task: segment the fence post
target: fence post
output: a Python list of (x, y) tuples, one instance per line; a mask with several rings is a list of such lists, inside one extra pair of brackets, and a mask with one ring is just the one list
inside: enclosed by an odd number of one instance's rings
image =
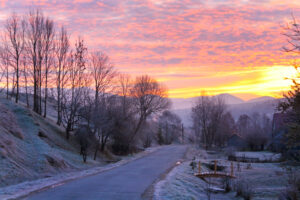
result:
[(198, 173), (201, 174), (201, 164), (199, 160), (198, 165)]
[(233, 171), (234, 173), (233, 169), (234, 170), (233, 166), (233, 162), (231, 162), (231, 176), (233, 176)]
[(215, 159), (214, 164), (214, 172), (216, 175), (217, 167), (217, 161)]

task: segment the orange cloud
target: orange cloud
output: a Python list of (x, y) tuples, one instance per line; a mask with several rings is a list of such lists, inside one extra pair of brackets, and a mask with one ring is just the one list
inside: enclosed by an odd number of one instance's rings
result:
[[(285, 1), (275, 0), (259, 0), (245, 1), (231, 0), (227, 1), (213, 0), (202, 1), (194, 0), (121, 0), (77, 0), (47, 1), (17, 0), (15, 1), (1, 1), (3, 15), (7, 14), (7, 10), (14, 10), (20, 13), (28, 11), (28, 6), (42, 8), (46, 14), (52, 17), (60, 24), (66, 25), (74, 39), (79, 34), (84, 37), (90, 48), (103, 50), (110, 56), (112, 61), (120, 71), (134, 75), (138, 75), (147, 73), (166, 83), (170, 90), (170, 97), (188, 97), (198, 95), (201, 90), (205, 89), (215, 93), (228, 92), (238, 94), (265, 95), (276, 95), (280, 91), (288, 89), (288, 83), (281, 77), (283, 70), (289, 71), (290, 61), (294, 57), (285, 53), (280, 49), (287, 42), (281, 34), (283, 30), (282, 27), (290, 18), (291, 11), (300, 19), (300, 1), (296, 0)], [(280, 71), (276, 76), (270, 72)]]

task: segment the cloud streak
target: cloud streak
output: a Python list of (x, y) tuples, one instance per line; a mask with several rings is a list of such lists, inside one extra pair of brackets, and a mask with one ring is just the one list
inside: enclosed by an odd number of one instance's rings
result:
[[(82, 0), (24, 0), (9, 1), (1, 0), (0, 4), (2, 13), (7, 14), (12, 10), (20, 13), (28, 12), (29, 8), (40, 7), (47, 14), (62, 24), (66, 25), (75, 38), (79, 34), (84, 37), (91, 49), (99, 49), (105, 51), (111, 58), (117, 68), (124, 72), (136, 75), (148, 73), (165, 82), (170, 89), (170, 96), (175, 97), (186, 97), (196, 95), (194, 91), (199, 91), (205, 88), (211, 88), (212, 93), (229, 92), (243, 93), (247, 91), (254, 95), (262, 94), (261, 89), (254, 89), (258, 86), (249, 82), (253, 81), (262, 82), (271, 85), (270, 80), (263, 78), (268, 74), (258, 73), (260, 69), (272, 71), (278, 66), (282, 69), (289, 70), (284, 66), (289, 66), (290, 56), (282, 52), (281, 48), (285, 43), (285, 38), (281, 35), (282, 27), (290, 17), (292, 11), (296, 16), (300, 11), (300, 2), (296, 0), (291, 0), (287, 2), (278, 0), (260, 0), (246, 1), (229, 0), (225, 1), (215, 0), (202, 1), (198, 0)], [(275, 91), (274, 87), (264, 87), (264, 94), (270, 94)], [(228, 73), (235, 73), (234, 77), (228, 80)], [(254, 87), (250, 91), (249, 87)]]

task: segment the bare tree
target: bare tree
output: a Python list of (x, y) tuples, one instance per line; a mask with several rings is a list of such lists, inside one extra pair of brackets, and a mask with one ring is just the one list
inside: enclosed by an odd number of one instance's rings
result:
[(159, 127), (161, 130), (162, 138), (161, 138), (163, 143), (166, 144), (170, 144), (175, 141), (179, 141), (179, 139), (181, 132), (181, 124), (182, 126), (181, 119), (176, 114), (168, 110), (165, 110), (159, 118)]
[(70, 131), (74, 130), (74, 126), (78, 121), (80, 107), (83, 105), (84, 99), (83, 95), (84, 91), (87, 86), (87, 77), (85, 76), (86, 64), (86, 53), (87, 49), (84, 45), (83, 40), (79, 38), (77, 42), (76, 41), (76, 46), (75, 53), (72, 53), (69, 60), (68, 79), (68, 88), (70, 88), (62, 97), (63, 102), (62, 107), (64, 123), (66, 130), (66, 138), (69, 139), (70, 135)]
[(95, 93), (95, 106), (97, 106), (99, 101), (99, 96), (100, 94), (104, 94), (111, 85), (111, 84), (113, 80), (116, 75), (116, 72), (113, 67), (109, 60), (108, 56), (103, 53), (98, 51), (91, 54), (91, 64), (90, 62), (92, 73), (91, 71), (91, 75), (93, 78), (93, 82)]
[(198, 98), (195, 105), (192, 109), (192, 116), (194, 124), (194, 127), (197, 127), (201, 133), (202, 138), (201, 138), (206, 148), (211, 147), (215, 142), (216, 134), (223, 115), (225, 111), (226, 107), (223, 100), (221, 98), (205, 96), (204, 93), (202, 96)]
[(90, 75), (93, 79), (92, 83), (95, 92), (93, 105), (93, 112), (92, 110), (93, 115), (92, 120), (93, 124), (94, 132), (96, 136), (96, 147), (94, 157), (96, 160), (97, 153), (100, 145), (102, 152), (104, 149), (107, 141), (111, 133), (110, 127), (113, 122), (113, 118), (110, 110), (112, 106), (109, 103), (112, 97), (107, 93), (111, 93), (113, 88), (112, 83), (116, 75), (116, 72), (113, 67), (109, 60), (108, 56), (98, 50), (97, 52), (93, 52), (90, 56), (91, 60), (89, 64), (90, 64), (91, 73)]
[(55, 55), (56, 59), (55, 61), (56, 75), (55, 80), (56, 78), (56, 85), (57, 111), (57, 124), (61, 126), (62, 120), (62, 99), (64, 87), (67, 80), (66, 81), (67, 70), (67, 60), (70, 46), (69, 39), (67, 32), (64, 27), (61, 27), (61, 29), (55, 41)]
[(7, 36), (8, 41), (7, 44), (7, 48), (4, 49), (9, 52), (10, 59), (10, 63), (13, 67), (15, 72), (16, 78), (16, 96), (15, 101), (17, 104), (19, 99), (19, 95), (20, 69), (20, 65), (21, 55), (24, 49), (25, 28), (25, 24), (24, 20), (22, 20), (14, 13), (13, 13), (10, 18), (7, 19), (5, 26), (5, 33)]
[(96, 159), (97, 153), (99, 149), (103, 152), (108, 141), (112, 135), (114, 131), (118, 128), (119, 117), (118, 115), (117, 117), (119, 108), (117, 96), (113, 95), (102, 95), (98, 102), (99, 105), (97, 106), (98, 110), (96, 110), (96, 112), (94, 116), (94, 125), (96, 129), (96, 146), (94, 156), (94, 160)]
[(133, 85), (132, 81), (129, 75), (125, 74), (120, 74), (118, 77), (118, 86), (117, 95), (119, 95), (121, 99), (122, 115), (123, 119), (126, 120), (127, 120), (132, 117), (134, 113), (133, 104), (132, 98), (130, 98), (130, 93), (132, 89)]
[(22, 58), (23, 71), (24, 81), (25, 91), (26, 103), (27, 107), (30, 107), (29, 101), (28, 88), (28, 79), (29, 69), (27, 65), (28, 61), (27, 63), (27, 58), (24, 54)]
[(90, 145), (90, 139), (92, 135), (90, 128), (87, 126), (81, 125), (83, 126), (79, 126), (76, 130), (75, 135), (77, 139), (80, 146), (80, 155), (82, 155), (83, 161), (85, 163), (86, 163), (87, 157), (87, 152), (88, 148)]
[(130, 133), (132, 133), (133, 129), (132, 124), (134, 124), (135, 111), (133, 103), (133, 99), (130, 95), (131, 90), (133, 85), (130, 76), (126, 74), (119, 74), (117, 84), (118, 86), (116, 92), (117, 99), (118, 101), (114, 104), (118, 106), (114, 108), (115, 112), (114, 116), (115, 126), (114, 132), (112, 136), (113, 141), (112, 148), (115, 154), (125, 154), (129, 152), (129, 147), (128, 145), (130, 137)]
[(216, 137), (215, 141), (216, 145), (223, 147), (225, 147), (224, 146), (230, 137), (231, 136), (236, 132), (236, 128), (234, 119), (230, 112), (225, 112), (227, 113), (224, 113), (220, 121), (220, 123), (217, 130)]
[(245, 136), (244, 136), (248, 145), (251, 150), (264, 150), (264, 147), (268, 140), (271, 134), (271, 125), (270, 120), (266, 115), (262, 115), (256, 112), (252, 114), (252, 116), (250, 118), (250, 125)]
[(247, 114), (244, 114), (240, 115), (238, 120), (237, 123), (237, 129), (239, 134), (243, 137), (244, 137), (249, 133), (251, 126), (251, 119)]
[(291, 52), (295, 53), (300, 54), (300, 25), (292, 13), (292, 19), (284, 28), (284, 32), (282, 33), (285, 37), (286, 36), (287, 41), (287, 45), (283, 47), (283, 50), (287, 52)]
[(54, 22), (48, 18), (45, 21), (44, 29), (43, 31), (44, 53), (44, 71), (45, 81), (44, 85), (45, 89), (44, 102), (44, 117), (48, 116), (47, 115), (47, 108), (48, 88), (48, 75), (50, 71), (53, 64), (54, 54), (54, 38), (55, 34), (54, 27)]
[(30, 11), (28, 15), (27, 42), (26, 49), (32, 65), (33, 71), (33, 88), (34, 86), (33, 94), (33, 109), (36, 113), (41, 114), (42, 110), (41, 109), (41, 96), (42, 74), (42, 64), (44, 55), (43, 52), (43, 48), (42, 37), (44, 26), (44, 17), (42, 13), (38, 10), (33, 10), (35, 11)]
[(0, 51), (1, 62), (2, 64), (2, 69), (5, 73), (6, 83), (6, 97), (8, 100), (9, 96), (9, 89), (10, 73), (10, 55), (7, 49), (8, 48), (4, 40), (4, 44)]
[(147, 119), (150, 115), (158, 113), (163, 111), (170, 106), (170, 102), (167, 97), (167, 89), (165, 88), (154, 79), (147, 75), (137, 76), (135, 81), (133, 87), (131, 91), (131, 95), (133, 99), (136, 113), (137, 117), (137, 122), (134, 126), (134, 129), (130, 137), (129, 146), (131, 145), (135, 137), (143, 124)]

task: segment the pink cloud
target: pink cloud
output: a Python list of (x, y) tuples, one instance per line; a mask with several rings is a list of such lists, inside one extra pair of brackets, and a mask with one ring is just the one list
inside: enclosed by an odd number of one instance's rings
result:
[[(281, 48), (285, 43), (285, 39), (281, 34), (282, 30), (281, 26), (289, 18), (292, 11), (300, 19), (300, 4), (298, 0), (282, 1), (278, 0), (250, 1), (241, 1), (233, 0), (229, 1), (209, 0), (200, 3), (196, 0), (165, 0), (121, 0), (64, 0), (60, 1), (48, 0), (26, 0), (18, 1), (0, 1), (4, 11), (15, 10), (19, 13), (28, 12), (28, 7), (41, 7), (47, 15), (53, 18), (60, 24), (65, 24), (74, 38), (79, 34), (83, 36), (91, 49), (99, 49), (105, 51), (120, 70), (134, 75), (147, 73), (166, 80), (170, 88), (187, 86), (186, 84), (194, 84), (204, 88), (206, 79), (200, 74), (207, 72), (222, 73), (235, 71), (242, 72), (263, 67), (271, 67), (275, 65), (288, 65), (290, 57), (282, 52)], [(224, 79), (213, 79), (213, 83), (217, 85), (223, 84)], [(182, 81), (184, 76), (192, 81)], [(199, 79), (191, 78), (198, 74)]]

